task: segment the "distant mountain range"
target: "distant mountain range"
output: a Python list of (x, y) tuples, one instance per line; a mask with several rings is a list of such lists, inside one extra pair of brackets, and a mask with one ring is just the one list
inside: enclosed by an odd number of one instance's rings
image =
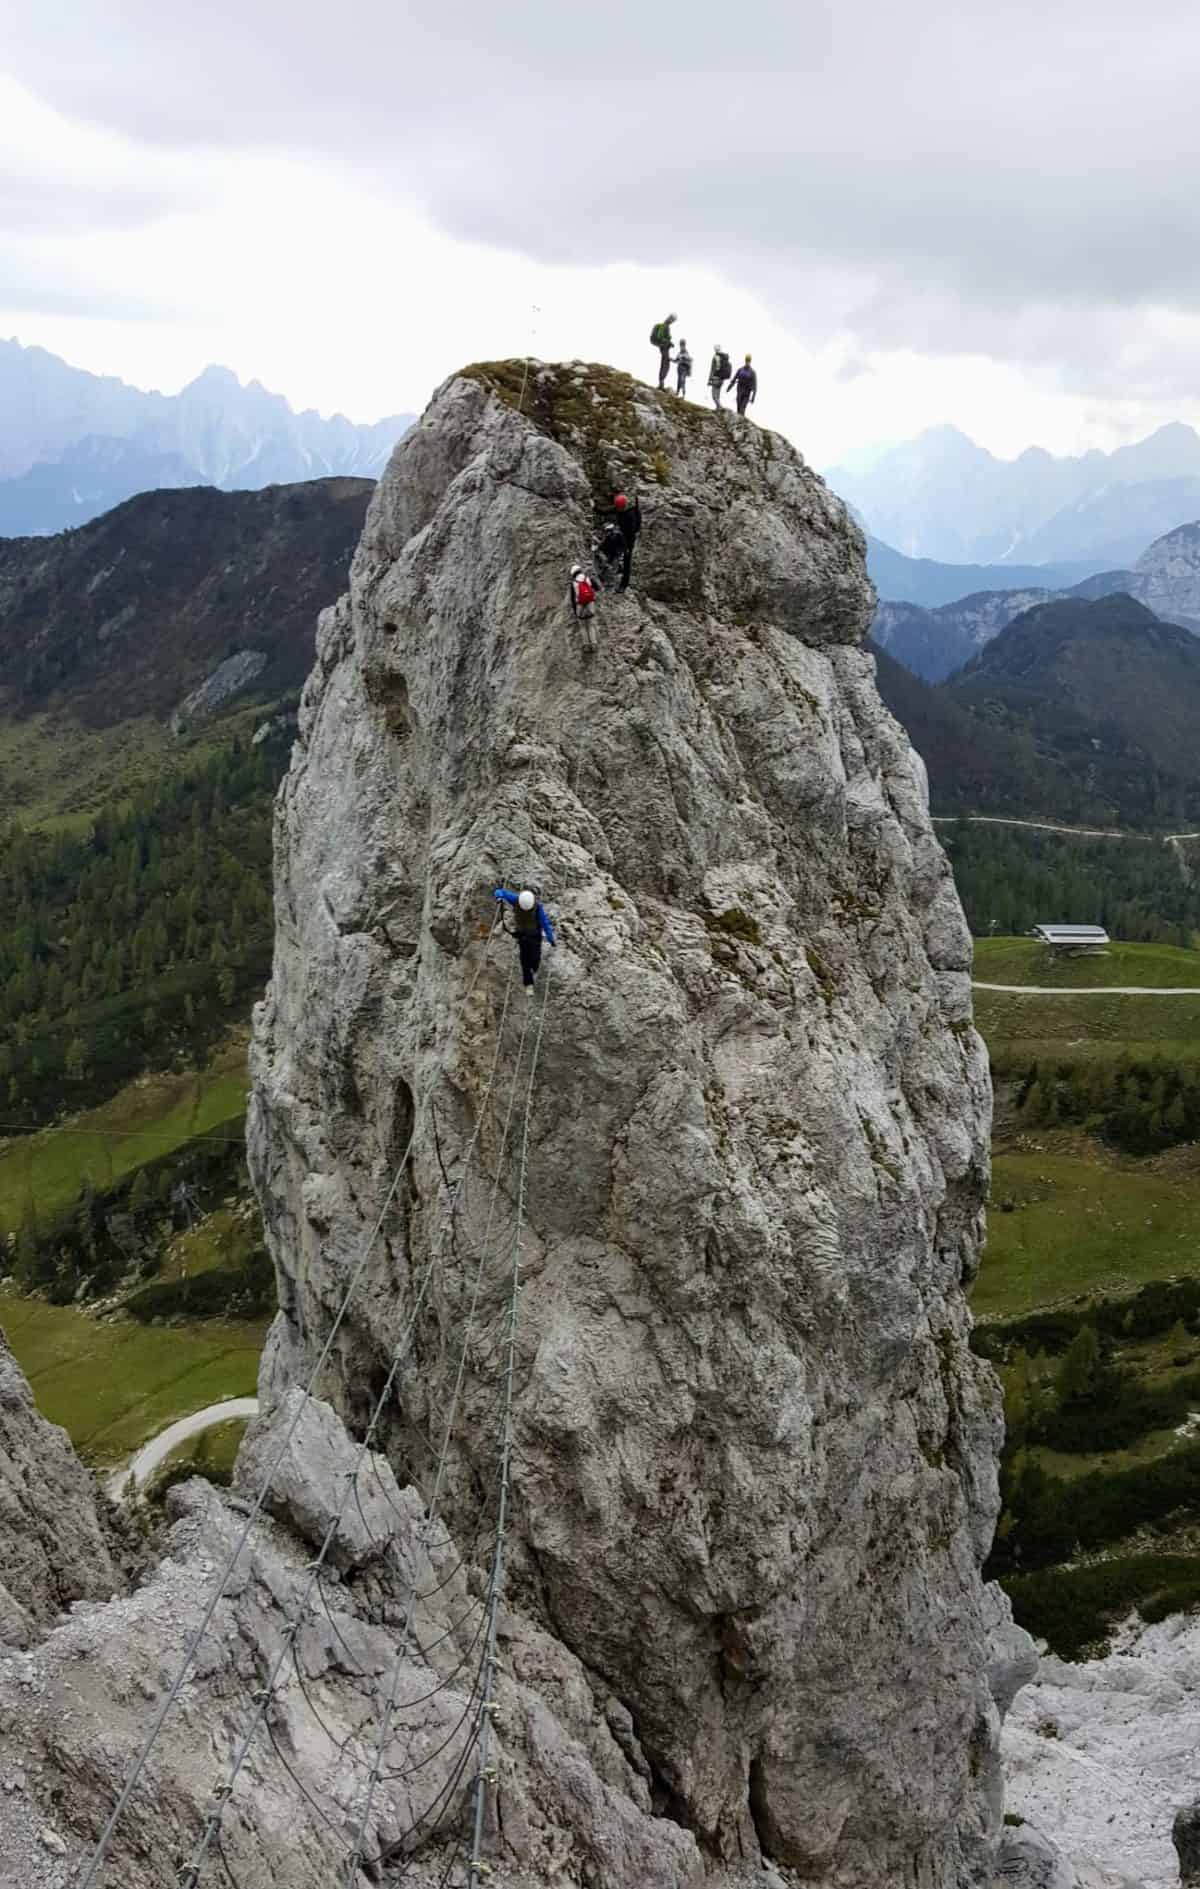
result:
[(76, 369), (44, 350), (0, 340), (0, 537), (47, 534), (88, 522), (137, 492), (208, 484), (232, 491), (331, 476), (376, 478), (414, 416), (402, 413), (363, 427), (339, 415), (327, 419), (312, 411), (295, 414), (285, 399), (253, 381), (244, 387), (228, 368), (210, 367), (177, 395), (165, 396)]
[(1003, 628), (957, 676), (931, 687), (879, 650), (877, 660), (880, 691), (926, 761), (934, 811), (1047, 817), (1072, 823), (1158, 827), (1200, 823), (1200, 637), (1162, 620), (1123, 592), (1093, 601), (1076, 597), (1039, 604)]
[(984, 589), (929, 610), (908, 602), (881, 601), (872, 630), (873, 641), (920, 676), (939, 682), (970, 661), (991, 638), (1025, 611), (1064, 595), (1093, 599), (1123, 591), (1161, 616), (1200, 635), (1200, 523), (1192, 522), (1165, 535), (1143, 552), (1132, 569), (1106, 571), (1069, 585), (1047, 583), (1010, 589)]
[[(950, 562), (1029, 566), (1084, 562), (1093, 570), (1131, 565), (1150, 541), (1200, 515), (1200, 437), (1192, 427), (1177, 423), (1162, 427), (1142, 441), (1107, 454), (1096, 450), (1077, 457), (1059, 458), (1033, 447), (1011, 461), (998, 459), (952, 426), (937, 427), (875, 456), (831, 468), (826, 475), (831, 486), (857, 509), (872, 534), (906, 556)], [(1029, 583), (1027, 572), (1013, 572), (1016, 587)]]
[(943, 563), (927, 558), (910, 558), (867, 532), (867, 568), (881, 598), (934, 608), (978, 592), (1023, 587), (1065, 592), (1104, 567), (1093, 560), (1044, 565), (997, 564), (993, 565)]

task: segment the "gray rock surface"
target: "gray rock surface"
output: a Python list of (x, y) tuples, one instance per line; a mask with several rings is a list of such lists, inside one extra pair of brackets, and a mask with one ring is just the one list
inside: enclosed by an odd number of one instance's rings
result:
[(983, 1623), (988, 1636), (988, 1678), (989, 1690), (1002, 1718), (1006, 1716), (1020, 1690), (1035, 1676), (1038, 1666), (1037, 1646), (1029, 1633), (1014, 1623), (1009, 1597), (998, 1583), (988, 1583), (983, 1592)]
[(267, 666), (268, 656), (261, 650), (241, 650), (228, 657), (194, 690), (182, 701), (172, 717), (172, 730), (177, 733), (211, 716), (229, 700), (251, 684)]
[[(318, 1438), (298, 1519), (279, 1504), (280, 1520), (254, 1528), (185, 1687), (116, 1834), (103, 1881), (130, 1889), (170, 1889), (189, 1857), (274, 1665), (308, 1586), (310, 1601), (253, 1743), (199, 1881), (235, 1881), (244, 1889), (344, 1881), (346, 1856), (357, 1837), (385, 1699), (394, 1690), (396, 1709), (362, 1849), (368, 1859), (412, 1853), (411, 1827), (425, 1817), (444, 1826), (411, 1860), (405, 1889), (441, 1886), (468, 1826), (481, 1609), (458, 1550), (443, 1530), (427, 1529), (416, 1491), (398, 1491), (385, 1461), (367, 1458), (358, 1473), (389, 1498), (370, 1512), (373, 1549), (344, 1580), (334, 1572), (311, 1588), (312, 1531), (346, 1501), (345, 1466), (361, 1460), (331, 1411), (311, 1405), (303, 1434)], [(198, 1479), (172, 1491), (166, 1559), (143, 1588), (105, 1607), (80, 1607), (28, 1652), (0, 1652), (0, 1882), (7, 1889), (60, 1889), (77, 1880), (243, 1525), (242, 1511)], [(577, 1660), (529, 1621), (502, 1620), (496, 1693), (504, 1727), (504, 1813), (527, 1864), (515, 1882), (640, 1883), (647, 1889), (692, 1889), (704, 1876), (693, 1837), (653, 1814), (644, 1763), (619, 1708)], [(287, 1404), (255, 1424), (243, 1467), (278, 1455), (292, 1414)]]
[[(325, 615), (277, 822), (277, 946), (271, 989), (257, 1019), (250, 1140), (283, 1306), (263, 1363), (263, 1401), (282, 1396), (316, 1356), (352, 1270), (369, 1257), (320, 1390), (359, 1429), (411, 1321), (412, 1350), (380, 1432), (397, 1475), (427, 1490), (449, 1414), (444, 1509), (455, 1536), (487, 1556), (520, 1178), (519, 1136), (503, 1136), (508, 1100), (528, 1083), (527, 1017), (541, 1033), (523, 1204), (507, 1598), (514, 1631), (580, 1668), (611, 1703), (628, 1831), (596, 1879), (614, 1889), (673, 1879), (634, 1857), (640, 1844), (702, 1847), (713, 1882), (731, 1883), (761, 1858), (827, 1889), (956, 1889), (990, 1882), (1000, 1792), (978, 1568), (994, 1525), (999, 1408), (992, 1375), (967, 1351), (964, 1290), (977, 1264), (990, 1112), (986, 1060), (970, 1021), (969, 938), (928, 814), (922, 767), (879, 701), (860, 641), (872, 607), (859, 532), (787, 443), (751, 425), (700, 413), (600, 369), (535, 369), (519, 416), (520, 367), (504, 364), (451, 379), (395, 455), (370, 511), (347, 600)], [(598, 654), (582, 656), (566, 614), (567, 568), (591, 543), (597, 498), (639, 486), (647, 519), (628, 596), (602, 598)], [(500, 880), (538, 882), (562, 931), (531, 1012), (510, 988), (512, 944), (483, 941)], [(556, 1864), (527, 1843), (501, 1728), (499, 1881), (589, 1881), (573, 1856), (586, 1817), (571, 1791)], [(383, 1209), (416, 1120), (397, 1197)]]
[(1165, 619), (1200, 632), (1200, 524), (1190, 523), (1181, 526), (1155, 541), (1137, 561), (1130, 593)]
[(1033, 1681), (1017, 1698), (1003, 1734), (1008, 1808), (1049, 1831), (1078, 1869), (1088, 1862), (1153, 1889), (1172, 1889), (1181, 1880), (1173, 1832), (1176, 1814), (1200, 1798), (1200, 1620), (1177, 1615), (1148, 1627), (1132, 1619), (1116, 1636), (1111, 1654), (1079, 1665), (1044, 1656)]
[(123, 1585), (97, 1505), (97, 1486), (75, 1456), (64, 1432), (46, 1422), (36, 1411), (30, 1390), (0, 1330), (0, 1645), (23, 1648), (73, 1600), (107, 1598)]
[(1057, 1846), (1031, 1825), (1005, 1829), (998, 1860), (995, 1889), (1141, 1889), (1130, 1880), (1085, 1862), (1075, 1865), (1064, 1856)]

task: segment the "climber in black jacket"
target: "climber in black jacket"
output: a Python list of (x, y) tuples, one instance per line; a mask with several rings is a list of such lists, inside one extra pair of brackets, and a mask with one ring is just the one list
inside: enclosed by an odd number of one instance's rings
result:
[(625, 494), (618, 492), (613, 499), (615, 521), (623, 541), (622, 579), (619, 588), (623, 591), (629, 587), (634, 547), (642, 526), (640, 500), (636, 498), (631, 502)]

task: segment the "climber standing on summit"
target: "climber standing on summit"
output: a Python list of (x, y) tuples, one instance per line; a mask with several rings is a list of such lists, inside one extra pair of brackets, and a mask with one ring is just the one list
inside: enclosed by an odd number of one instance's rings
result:
[(719, 343), (714, 345), (713, 354), (708, 377), (708, 382), (715, 409), (721, 410), (721, 395), (726, 381), (730, 374), (731, 366), (729, 355)]
[(658, 349), (660, 357), (658, 379), (658, 386), (660, 390), (665, 387), (671, 361), (671, 351), (672, 341), (671, 328), (677, 317), (673, 312), (663, 321), (656, 322), (650, 333), (650, 344)]
[(634, 548), (642, 526), (642, 518), (639, 499), (635, 498), (632, 503), (624, 493), (618, 491), (613, 500), (615, 521), (623, 542), (622, 576), (619, 588), (623, 592), (630, 584)]
[(757, 389), (757, 375), (753, 368), (751, 355), (747, 353), (743, 365), (731, 379), (729, 385), (736, 390), (737, 413), (744, 417), (748, 405), (755, 400)]
[(519, 893), (503, 888), (496, 888), (494, 898), (512, 907), (514, 918), (512, 933), (517, 939), (524, 989), (529, 997), (533, 995), (534, 981), (540, 965), (543, 937), (553, 949), (556, 944), (553, 929), (541, 903), (531, 889), (523, 888)]
[(676, 355), (677, 393), (681, 398), (686, 398), (686, 386), (693, 369), (693, 360), (688, 349), (686, 339), (680, 338)]

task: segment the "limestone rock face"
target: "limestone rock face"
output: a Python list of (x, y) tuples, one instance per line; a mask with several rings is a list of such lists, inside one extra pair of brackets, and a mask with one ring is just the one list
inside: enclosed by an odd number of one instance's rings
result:
[(96, 1486), (75, 1456), (64, 1433), (38, 1415), (28, 1385), (0, 1331), (0, 1645), (23, 1648), (72, 1601), (108, 1597), (123, 1584), (98, 1512)]
[[(272, 985), (257, 1018), (249, 1143), (281, 1290), (260, 1391), (269, 1405), (311, 1367), (354, 1275), (359, 1279), (318, 1390), (360, 1434), (398, 1349), (404, 1361), (378, 1433), (399, 1479), (432, 1490), (465, 1556), (485, 1567), (494, 1535), (514, 1249), (520, 1253), (505, 1600), (532, 1697), (542, 1696), (542, 1659), (569, 1660), (625, 1757), (600, 1775), (624, 1807), (621, 1842), (594, 1879), (575, 1857), (570, 1791), (559, 1860), (523, 1837), (520, 1739), (537, 1739), (541, 1710), (498, 1732), (496, 1880), (508, 1884), (733, 1881), (763, 1860), (827, 1889), (956, 1889), (990, 1882), (1000, 1799), (978, 1568), (995, 1522), (999, 1405), (991, 1374), (967, 1351), (964, 1289), (977, 1267), (990, 1121), (986, 1061), (970, 1020), (970, 942), (928, 811), (922, 767), (879, 701), (861, 640), (873, 606), (860, 536), (840, 505), (781, 438), (587, 367), (532, 368), (502, 364), (454, 377), (399, 447), (372, 504), (347, 599), (325, 615), (277, 818), (277, 943)], [(601, 597), (598, 651), (583, 655), (567, 611), (568, 569), (590, 546), (597, 502), (618, 487), (640, 491), (645, 521), (629, 593)], [(507, 937), (490, 939), (494, 886), (539, 885), (560, 936), (527, 1003)]]

